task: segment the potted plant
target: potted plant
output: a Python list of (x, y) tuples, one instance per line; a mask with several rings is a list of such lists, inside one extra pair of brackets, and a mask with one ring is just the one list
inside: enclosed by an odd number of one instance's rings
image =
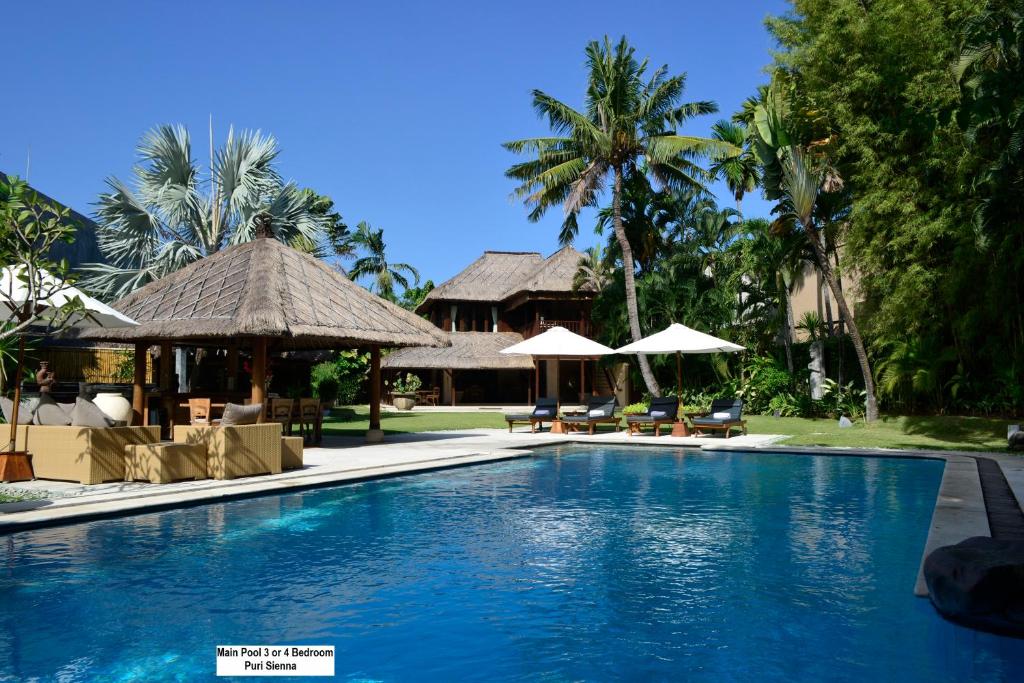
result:
[(422, 385), (422, 382), (418, 376), (412, 373), (407, 373), (404, 378), (400, 376), (396, 379), (392, 387), (393, 404), (396, 409), (402, 411), (411, 411), (415, 405), (417, 397), (416, 393)]

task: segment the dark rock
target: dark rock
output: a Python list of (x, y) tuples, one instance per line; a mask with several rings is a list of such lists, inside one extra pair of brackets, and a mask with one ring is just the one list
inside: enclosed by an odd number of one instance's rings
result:
[(1008, 446), (1010, 450), (1024, 450), (1024, 429), (1011, 434), (1008, 438)]
[(974, 537), (955, 545), (937, 548), (925, 559), (924, 574), (933, 606), (947, 619), (972, 628), (1024, 639), (1024, 542), (1000, 540), (987, 537)]

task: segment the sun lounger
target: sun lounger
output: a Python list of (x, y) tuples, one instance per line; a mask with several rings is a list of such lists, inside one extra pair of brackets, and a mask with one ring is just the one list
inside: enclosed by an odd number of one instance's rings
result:
[(674, 423), (677, 419), (679, 404), (678, 398), (673, 397), (652, 398), (647, 414), (629, 415), (626, 419), (629, 435), (639, 434), (644, 426), (652, 426), (655, 436), (660, 436), (660, 429), (662, 425)]
[(742, 400), (736, 399), (720, 399), (712, 402), (711, 411), (703, 414), (693, 413), (688, 414), (695, 429), (698, 433), (713, 431), (724, 431), (725, 438), (729, 438), (731, 430), (735, 428), (741, 428), (742, 434), (747, 435), (747, 424), (742, 418)]
[(559, 407), (557, 399), (551, 398), (539, 398), (532, 412), (528, 414), (509, 414), (505, 416), (511, 433), (514, 423), (529, 423), (531, 428), (531, 432), (535, 432), (538, 424), (542, 431), (544, 422), (552, 422), (557, 419)]
[(617, 406), (617, 399), (613, 396), (600, 396), (589, 399), (586, 415), (576, 416), (567, 416), (562, 418), (562, 422), (572, 431), (578, 431), (584, 426), (588, 427), (588, 434), (594, 434), (596, 425), (606, 423), (613, 424), (616, 432), (619, 428), (620, 418), (615, 416), (614, 412)]

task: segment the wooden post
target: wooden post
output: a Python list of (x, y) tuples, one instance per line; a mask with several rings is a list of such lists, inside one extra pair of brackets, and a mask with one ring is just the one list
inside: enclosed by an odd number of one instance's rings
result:
[(381, 405), (381, 374), (380, 351), (379, 346), (370, 346), (369, 403), (369, 429), (366, 436), (367, 442), (378, 442), (382, 440), (383, 436), (380, 419)]
[(238, 365), (239, 354), (238, 343), (230, 343), (227, 348), (226, 365), (226, 389), (233, 392), (236, 388), (239, 363)]
[(162, 341), (160, 345), (160, 372), (159, 383), (161, 394), (161, 398), (166, 416), (165, 423), (162, 427), (162, 437), (170, 438), (173, 430), (176, 407), (176, 403), (171, 385), (173, 374), (173, 349), (170, 341)]
[(146, 411), (145, 390), (146, 368), (146, 357), (148, 350), (148, 344), (143, 342), (136, 342), (134, 350), (134, 369), (132, 403), (133, 414), (132, 425), (145, 425)]
[(454, 369), (448, 371), (450, 376), (451, 390), (450, 394), (451, 404), (453, 408), (456, 404), (456, 392), (454, 380)]
[(585, 393), (584, 389), (585, 381), (585, 360), (581, 358), (580, 363), (580, 369), (579, 378), (580, 382), (579, 389), (579, 399), (581, 403), (585, 403)]
[[(265, 387), (266, 373), (267, 349), (267, 339), (264, 337), (259, 337), (253, 340), (252, 355), (252, 369), (251, 402), (254, 404), (263, 405), (266, 397)], [(264, 422), (264, 416), (262, 412), (258, 422)]]
[(539, 401), (540, 395), (540, 368), (538, 360), (535, 358), (533, 358), (534, 370), (534, 399)]

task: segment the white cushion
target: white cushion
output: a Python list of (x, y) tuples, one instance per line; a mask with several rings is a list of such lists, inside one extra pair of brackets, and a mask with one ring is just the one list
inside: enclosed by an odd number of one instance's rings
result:
[(649, 415), (654, 418), (662, 418), (668, 415), (667, 411), (661, 410), (652, 410)]
[(534, 416), (547, 416), (551, 415), (551, 409), (536, 409), (534, 412)]
[(715, 419), (731, 419), (733, 415), (729, 412), (715, 412), (710, 416)]
[(607, 413), (602, 409), (592, 409), (588, 411), (588, 416), (593, 417), (603, 417)]

